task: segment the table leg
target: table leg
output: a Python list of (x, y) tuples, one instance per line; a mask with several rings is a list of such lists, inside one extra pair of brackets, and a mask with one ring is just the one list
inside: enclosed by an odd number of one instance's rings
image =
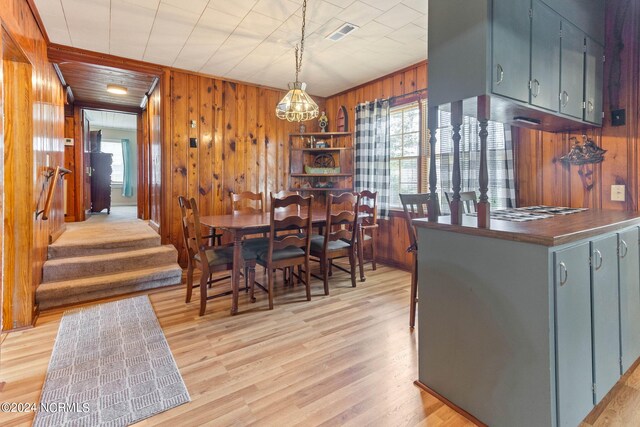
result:
[(242, 263), (242, 234), (235, 231), (233, 231), (233, 240), (234, 244), (233, 249), (233, 257), (232, 280), (232, 300), (231, 315), (235, 315), (238, 311), (239, 286), (240, 280), (240, 270)]

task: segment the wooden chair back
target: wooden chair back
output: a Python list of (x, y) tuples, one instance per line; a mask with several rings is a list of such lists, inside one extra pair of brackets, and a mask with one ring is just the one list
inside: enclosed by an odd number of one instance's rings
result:
[[(431, 199), (431, 193), (419, 193), (417, 194), (399, 194), (400, 199), (403, 206), (408, 233), (410, 241), (410, 246), (408, 249), (409, 252), (413, 251), (417, 249), (417, 241), (415, 229), (412, 224), (412, 220), (416, 218), (426, 218), (428, 215), (428, 206)], [(440, 215), (439, 203), (437, 203), (438, 209), (438, 215)]]
[[(202, 230), (200, 222), (199, 213), (196, 200), (192, 198), (189, 200), (183, 196), (179, 196), (178, 200), (182, 215), (181, 223), (185, 245), (188, 253), (190, 263), (194, 259), (195, 255), (202, 251)], [(207, 260), (206, 256), (201, 252), (200, 259)]]
[(349, 242), (354, 247), (357, 234), (358, 214), (360, 199), (360, 195), (351, 193), (343, 193), (337, 196), (330, 194), (327, 201), (327, 210), (324, 246), (324, 252), (327, 252), (329, 242), (333, 241), (342, 240)]
[[(295, 195), (299, 195), (299, 193), (295, 191), (292, 191), (282, 190), (278, 192), (274, 194), (275, 193), (270, 193), (270, 197), (272, 198), (283, 199), (289, 196)], [(296, 213), (298, 210), (298, 205), (292, 204), (285, 208), (278, 208), (277, 212), (279, 212)]]
[[(305, 197), (298, 195), (292, 195), (282, 198), (275, 198), (272, 193), (271, 198), (271, 212), (268, 256), (267, 263), (271, 264), (274, 251), (291, 247), (303, 248), (308, 255), (311, 240), (312, 224), (312, 208), (313, 196)], [(293, 210), (296, 213), (288, 213)]]
[(264, 195), (262, 192), (258, 193), (254, 193), (249, 191), (245, 191), (239, 194), (231, 192), (232, 212), (235, 213), (247, 213), (252, 214), (265, 212), (264, 207)]
[[(475, 191), (470, 191), (466, 192), (460, 192), (460, 199), (463, 204), (463, 208), (465, 213), (473, 213), (477, 212), (477, 196)], [(445, 192), (445, 197), (449, 206), (453, 197), (453, 192)]]
[(360, 202), (358, 208), (359, 213), (368, 214), (360, 219), (362, 228), (367, 228), (373, 226), (377, 226), (377, 192), (372, 192), (368, 190), (364, 190), (359, 193), (360, 197)]

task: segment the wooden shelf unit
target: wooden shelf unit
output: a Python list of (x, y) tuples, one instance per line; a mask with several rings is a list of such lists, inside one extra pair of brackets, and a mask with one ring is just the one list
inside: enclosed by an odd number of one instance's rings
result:
[[(289, 135), (290, 162), (289, 175), (289, 191), (337, 192), (354, 191), (354, 152), (351, 132), (313, 132), (309, 133), (295, 133)], [(324, 174), (320, 173), (305, 173), (305, 166), (316, 167), (321, 166), (314, 166), (314, 160), (321, 154), (336, 167), (340, 167), (340, 172)], [(329, 147), (310, 147), (311, 141), (315, 139), (315, 143), (326, 142)], [(317, 186), (324, 182), (332, 182), (334, 187), (329, 188)], [(310, 184), (310, 188), (304, 186)]]

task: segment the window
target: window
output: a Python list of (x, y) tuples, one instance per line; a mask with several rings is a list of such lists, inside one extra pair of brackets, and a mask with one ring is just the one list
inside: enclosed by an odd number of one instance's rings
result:
[(105, 153), (109, 153), (113, 155), (112, 171), (111, 180), (112, 183), (122, 184), (124, 175), (124, 165), (122, 144), (121, 141), (113, 140), (105, 140), (103, 139), (101, 143), (101, 151)]
[(389, 204), (393, 207), (401, 207), (399, 196), (400, 193), (417, 193), (419, 189), (420, 157), (421, 138), (420, 111), (418, 102), (393, 108), (390, 113), (390, 194), (391, 200)]

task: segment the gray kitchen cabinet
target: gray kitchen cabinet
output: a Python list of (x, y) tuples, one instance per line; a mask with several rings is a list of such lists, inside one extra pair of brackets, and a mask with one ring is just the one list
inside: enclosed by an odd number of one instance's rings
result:
[(592, 378), (592, 366), (591, 301), (590, 274), (588, 265), (589, 255), (589, 243), (583, 244), (554, 252), (555, 270), (554, 279), (555, 301), (556, 372), (557, 406), (558, 422), (560, 426), (577, 426), (593, 406)]
[(529, 70), (530, 20), (529, 9), (531, 0), (494, 0), (492, 12), (492, 28), (493, 32), (492, 61), (493, 72), (492, 83), (492, 89), (493, 93), (524, 102), (529, 102)]
[(599, 402), (620, 378), (620, 335), (619, 310), (618, 257), (617, 252), (618, 236), (614, 234), (591, 241), (591, 274), (592, 312), (593, 368), (595, 405)]
[(560, 91), (559, 95), (560, 107), (560, 112), (579, 119), (583, 119), (584, 79), (584, 64), (585, 36), (582, 31), (567, 21), (563, 19), (561, 28), (560, 71)]
[(532, 5), (531, 38), (531, 79), (530, 88), (531, 96), (530, 100), (531, 104), (554, 112), (558, 111), (559, 106), (560, 48), (561, 17), (544, 3), (539, 0), (534, 0)]
[[(604, 0), (429, 0), (428, 5), (429, 99), (430, 105), (448, 110), (452, 102), (462, 101), (464, 114), (471, 116), (477, 115), (478, 97), (489, 97), (489, 118), (507, 125), (531, 127), (540, 130), (553, 131), (582, 130), (591, 126), (601, 126), (602, 80), (601, 64), (585, 64), (585, 36), (590, 37), (593, 54), (602, 44), (604, 20)], [(566, 30), (562, 38), (561, 31), (563, 22)]]
[(603, 46), (590, 37), (586, 37), (585, 70), (585, 93), (584, 116), (585, 121), (600, 125), (602, 124), (603, 106), (604, 50)]
[(621, 348), (621, 375), (625, 373), (640, 356), (640, 265), (639, 234), (638, 227), (618, 232), (618, 254), (620, 293), (620, 326)]

